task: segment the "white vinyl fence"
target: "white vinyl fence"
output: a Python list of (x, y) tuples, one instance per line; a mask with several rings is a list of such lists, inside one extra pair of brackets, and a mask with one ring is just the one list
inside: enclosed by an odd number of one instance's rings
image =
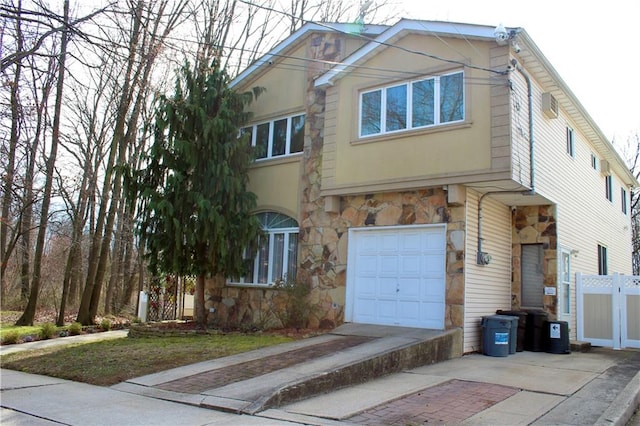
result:
[(630, 276), (618, 274), (604, 276), (596, 275), (583, 275), (577, 272), (576, 277), (577, 327), (577, 334), (578, 340), (589, 342), (593, 345), (611, 347), (615, 349), (628, 348), (640, 348), (640, 276)]

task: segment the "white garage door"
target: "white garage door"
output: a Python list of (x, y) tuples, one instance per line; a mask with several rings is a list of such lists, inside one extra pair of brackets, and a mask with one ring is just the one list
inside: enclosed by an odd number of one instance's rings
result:
[(445, 261), (446, 243), (445, 228), (441, 225), (427, 227), (397, 227), (350, 229), (349, 241), (348, 272), (345, 319), (349, 322), (401, 326), (434, 329), (444, 329), (445, 300)]

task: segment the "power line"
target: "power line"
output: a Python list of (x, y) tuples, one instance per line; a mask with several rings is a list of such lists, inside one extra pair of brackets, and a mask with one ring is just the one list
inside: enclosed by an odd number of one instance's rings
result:
[[(397, 49), (404, 51), (408, 53), (426, 57), (440, 61), (455, 64), (466, 67), (480, 70), (492, 73), (503, 75), (508, 72), (504, 70), (496, 70), (489, 68), (473, 65), (473, 64), (451, 59), (443, 58), (439, 56), (432, 54), (407, 48), (405, 47), (377, 40), (361, 34), (355, 34), (332, 26), (321, 22), (312, 22), (315, 24), (337, 32), (353, 36), (359, 37), (370, 42), (376, 43), (380, 45)], [(294, 17), (294, 16), (286, 12), (274, 9), (267, 6), (258, 5), (247, 0), (238, 0), (242, 3), (259, 8), (279, 13), (288, 17)]]

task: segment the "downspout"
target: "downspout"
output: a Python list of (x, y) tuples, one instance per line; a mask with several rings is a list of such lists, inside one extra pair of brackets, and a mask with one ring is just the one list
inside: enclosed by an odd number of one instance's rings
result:
[(523, 191), (492, 191), (484, 193), (480, 198), (478, 202), (478, 227), (477, 262), (478, 265), (486, 265), (490, 263), (491, 257), (488, 253), (484, 253), (482, 249), (482, 204), (485, 197), (494, 194), (519, 194), (529, 196), (535, 195), (535, 186), (534, 135), (533, 104), (532, 84), (530, 78), (519, 65), (515, 59), (511, 59), (511, 63), (516, 70), (525, 78), (527, 84), (528, 98), (529, 141), (530, 159), (530, 189)]

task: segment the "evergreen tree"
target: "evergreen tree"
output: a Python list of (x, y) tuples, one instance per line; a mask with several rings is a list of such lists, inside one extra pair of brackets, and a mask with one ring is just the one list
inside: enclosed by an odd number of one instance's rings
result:
[(150, 150), (148, 167), (141, 172), (137, 187), (141, 217), (139, 231), (147, 252), (151, 273), (172, 273), (197, 276), (195, 308), (197, 321), (204, 324), (206, 320), (204, 294), (205, 278), (213, 276), (239, 276), (243, 274), (243, 252), (260, 234), (260, 224), (251, 213), (256, 205), (256, 196), (247, 190), (248, 170), (253, 158), (250, 142), (247, 137), (239, 138), (239, 129), (248, 121), (250, 114), (244, 109), (260, 91), (238, 93), (228, 87), (229, 77), (215, 60), (211, 67), (196, 66), (193, 70), (187, 62), (176, 80), (175, 93), (171, 98), (162, 95), (157, 102), (154, 139)]

